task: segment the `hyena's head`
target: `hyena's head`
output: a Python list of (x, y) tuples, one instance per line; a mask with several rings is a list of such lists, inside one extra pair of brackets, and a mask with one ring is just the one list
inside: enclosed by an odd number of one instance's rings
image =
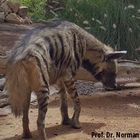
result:
[(106, 47), (110, 50), (108, 51), (98, 50), (92, 49), (88, 49), (86, 52), (85, 57), (83, 61), (83, 67), (93, 75), (97, 80), (102, 82), (103, 85), (106, 90), (112, 90), (116, 88), (117, 88), (116, 80), (117, 70), (117, 63), (116, 59), (120, 58), (120, 57), (126, 53), (126, 51), (113, 51), (110, 47)]

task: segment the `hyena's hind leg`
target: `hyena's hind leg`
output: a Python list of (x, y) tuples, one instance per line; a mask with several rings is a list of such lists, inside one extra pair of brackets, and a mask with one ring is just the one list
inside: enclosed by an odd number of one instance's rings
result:
[(31, 133), (29, 129), (29, 117), (28, 116), (30, 103), (31, 93), (28, 93), (27, 97), (26, 102), (24, 105), (23, 110), (23, 116), (22, 120), (23, 128), (23, 136), (21, 137), (26, 138), (31, 138), (32, 137)]
[(62, 83), (60, 89), (60, 90), (58, 94), (60, 94), (60, 103), (61, 101), (60, 107), (62, 119), (62, 123), (60, 124), (65, 125), (69, 125), (70, 124), (70, 120), (68, 114), (68, 110), (67, 97), (66, 88), (64, 84), (65, 83)]
[(37, 94), (38, 104), (38, 118), (37, 123), (39, 134), (39, 139), (41, 140), (45, 140), (47, 139), (45, 129), (45, 118), (47, 110), (49, 95), (49, 87), (47, 86), (42, 86), (40, 90)]
[(72, 127), (77, 129), (80, 128), (81, 128), (79, 121), (79, 119), (81, 108), (80, 102), (76, 88), (74, 82), (75, 84), (75, 80), (73, 78), (67, 81), (65, 81), (65, 85), (69, 94), (71, 97), (73, 101), (74, 105), (74, 113), (71, 121), (71, 125)]

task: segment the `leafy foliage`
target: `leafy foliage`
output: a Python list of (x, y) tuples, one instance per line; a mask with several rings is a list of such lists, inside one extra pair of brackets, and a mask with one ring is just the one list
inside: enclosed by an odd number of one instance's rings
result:
[(138, 54), (135, 51), (136, 48), (139, 47), (140, 43), (140, 1), (138, 0), (134, 0), (133, 2), (129, 0), (76, 0), (78, 1), (71, 0), (67, 0), (65, 11), (59, 13), (59, 17), (64, 18), (62, 19), (67, 19), (76, 23), (86, 29), (93, 34), (98, 38), (107, 44), (111, 45), (113, 47), (117, 50), (128, 50), (128, 57), (134, 59), (139, 58)]
[[(45, 15), (46, 5), (46, 0), (20, 0), (21, 2), (29, 7), (32, 18), (36, 20), (42, 19), (57, 18), (55, 17), (74, 22), (80, 26), (84, 28), (93, 34), (99, 39), (105, 43), (108, 44), (113, 47), (117, 50), (128, 50), (128, 57), (131, 58), (135, 59), (139, 59), (140, 57), (135, 51), (136, 48), (140, 47), (140, 0), (86, 0), (63, 0), (63, 3), (65, 6), (64, 10), (58, 11), (54, 14), (49, 13)], [(54, 0), (61, 3), (62, 1), (60, 0)]]
[(13, 0), (11, 1), (19, 2), (24, 5), (27, 6), (28, 6), (29, 10), (29, 13), (33, 20), (36, 21), (41, 20), (39, 19), (44, 19), (45, 17), (45, 10), (46, 0)]

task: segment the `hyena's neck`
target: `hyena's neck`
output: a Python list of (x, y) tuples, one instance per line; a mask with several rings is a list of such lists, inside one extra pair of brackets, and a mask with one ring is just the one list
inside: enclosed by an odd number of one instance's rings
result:
[(82, 61), (82, 67), (92, 74), (93, 75), (95, 76), (96, 75), (98, 71), (98, 67), (97, 64), (103, 61), (104, 56), (105, 54), (109, 49), (109, 47), (108, 47), (103, 43), (96, 38), (94, 36), (87, 32), (83, 30), (79, 31), (82, 33), (84, 39), (85, 37), (86, 41), (86, 46), (85, 53), (84, 57)]
[(105, 44), (100, 41), (95, 37), (91, 34), (86, 31), (80, 27), (76, 25), (74, 25), (75, 33), (76, 31), (78, 35), (79, 34), (82, 38), (84, 38), (85, 41), (86, 39), (86, 49), (88, 50), (93, 49), (97, 51), (97, 50), (100, 51), (106, 52), (108, 49), (108, 48)]
[(91, 63), (89, 59), (84, 59), (82, 62), (82, 67), (92, 74), (92, 75), (96, 75), (97, 71), (98, 71), (98, 68), (96, 64), (92, 63)]

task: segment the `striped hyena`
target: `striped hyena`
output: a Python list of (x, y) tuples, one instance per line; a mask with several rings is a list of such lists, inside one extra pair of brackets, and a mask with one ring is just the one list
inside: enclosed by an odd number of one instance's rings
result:
[[(60, 88), (61, 105), (62, 125), (70, 125), (74, 128), (80, 128), (79, 119), (80, 110), (81, 110), (79, 98), (74, 84), (75, 81), (74, 78), (79, 67), (81, 66), (91, 73), (98, 80), (102, 82), (106, 89), (110, 89), (115, 88), (116, 84), (116, 61), (114, 60), (122, 55), (122, 52), (115, 52), (109, 47), (102, 43), (93, 36), (81, 28), (74, 24), (69, 22), (63, 21), (55, 21), (48, 25), (40, 25), (40, 27), (34, 29), (27, 34), (21, 43), (12, 51), (8, 61), (7, 71), (6, 78), (6, 87), (9, 94), (9, 99), (12, 108), (12, 112), (17, 116), (23, 114), (23, 138), (30, 138), (31, 135), (28, 124), (29, 124), (28, 114), (30, 102), (31, 92), (33, 91), (36, 93), (38, 101), (38, 116), (37, 123), (39, 134), (40, 139), (46, 140), (45, 125), (45, 117), (47, 110), (48, 101), (49, 95), (49, 85), (57, 83)], [(67, 97), (66, 92), (70, 95), (73, 101), (74, 105), (74, 113), (71, 120), (69, 119), (68, 112)]]

